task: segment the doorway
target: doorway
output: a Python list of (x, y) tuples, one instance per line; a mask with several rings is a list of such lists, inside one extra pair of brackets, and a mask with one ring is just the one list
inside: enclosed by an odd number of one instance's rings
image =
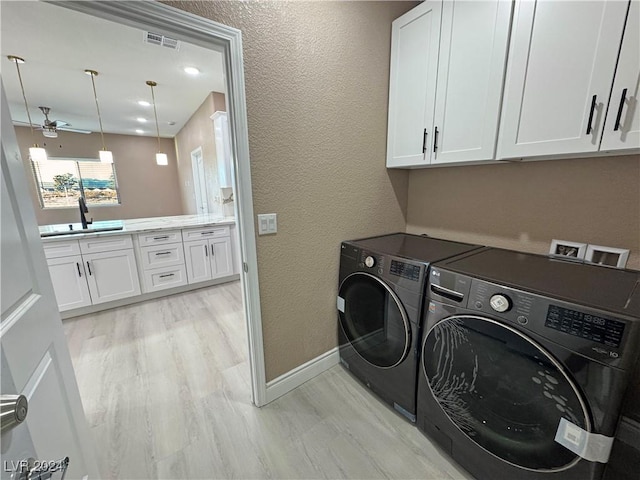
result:
[(195, 199), (196, 208), (197, 214), (208, 214), (209, 212), (207, 198), (207, 188), (204, 164), (202, 152), (202, 148), (199, 147), (191, 152), (191, 158)]
[(162, 31), (172, 38), (203, 47), (222, 54), (225, 72), (226, 109), (229, 118), (234, 186), (234, 202), (240, 242), (242, 299), (248, 334), (248, 347), (251, 378), (252, 400), (255, 405), (260, 406), (266, 403), (266, 392), (257, 270), (257, 260), (253, 216), (252, 197), (242, 55), (240, 32), (197, 16), (154, 2), (48, 2), (56, 6), (146, 31)]

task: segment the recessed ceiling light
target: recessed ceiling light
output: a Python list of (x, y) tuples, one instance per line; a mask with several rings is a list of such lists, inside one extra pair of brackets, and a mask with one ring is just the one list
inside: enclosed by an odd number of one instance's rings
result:
[(138, 116), (137, 121), (142, 123), (146, 123), (148, 121), (145, 118), (139, 117)]
[(151, 105), (148, 101), (143, 100), (139, 100), (138, 103), (138, 104), (142, 106), (147, 107)]
[(144, 130), (140, 129), (136, 129), (135, 131), (137, 132), (135, 133), (142, 134), (144, 133)]
[(194, 67), (185, 67), (184, 70), (184, 72), (190, 75), (197, 75), (200, 73), (199, 69), (198, 69)]

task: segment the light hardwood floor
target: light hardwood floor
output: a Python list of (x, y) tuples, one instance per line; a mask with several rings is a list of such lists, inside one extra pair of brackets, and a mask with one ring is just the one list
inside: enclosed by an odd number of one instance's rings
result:
[(454, 466), (415, 428), (373, 396), (338, 365), (261, 409), (251, 405), (246, 333), (239, 281), (66, 320), (64, 324), (86, 414), (91, 426), (103, 478), (116, 479), (337, 478), (353, 479), (404, 478), (438, 479), (471, 478)]

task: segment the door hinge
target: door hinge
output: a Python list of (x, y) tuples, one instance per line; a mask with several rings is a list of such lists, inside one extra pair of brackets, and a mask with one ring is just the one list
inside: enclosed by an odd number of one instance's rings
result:
[(244, 262), (243, 263), (243, 269), (246, 274), (248, 271), (248, 264)]

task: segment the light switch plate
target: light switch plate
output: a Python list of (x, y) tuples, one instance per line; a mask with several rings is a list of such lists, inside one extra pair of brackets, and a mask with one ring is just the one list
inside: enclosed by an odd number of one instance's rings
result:
[(274, 213), (270, 214), (258, 214), (258, 235), (274, 234), (277, 233), (277, 214)]

